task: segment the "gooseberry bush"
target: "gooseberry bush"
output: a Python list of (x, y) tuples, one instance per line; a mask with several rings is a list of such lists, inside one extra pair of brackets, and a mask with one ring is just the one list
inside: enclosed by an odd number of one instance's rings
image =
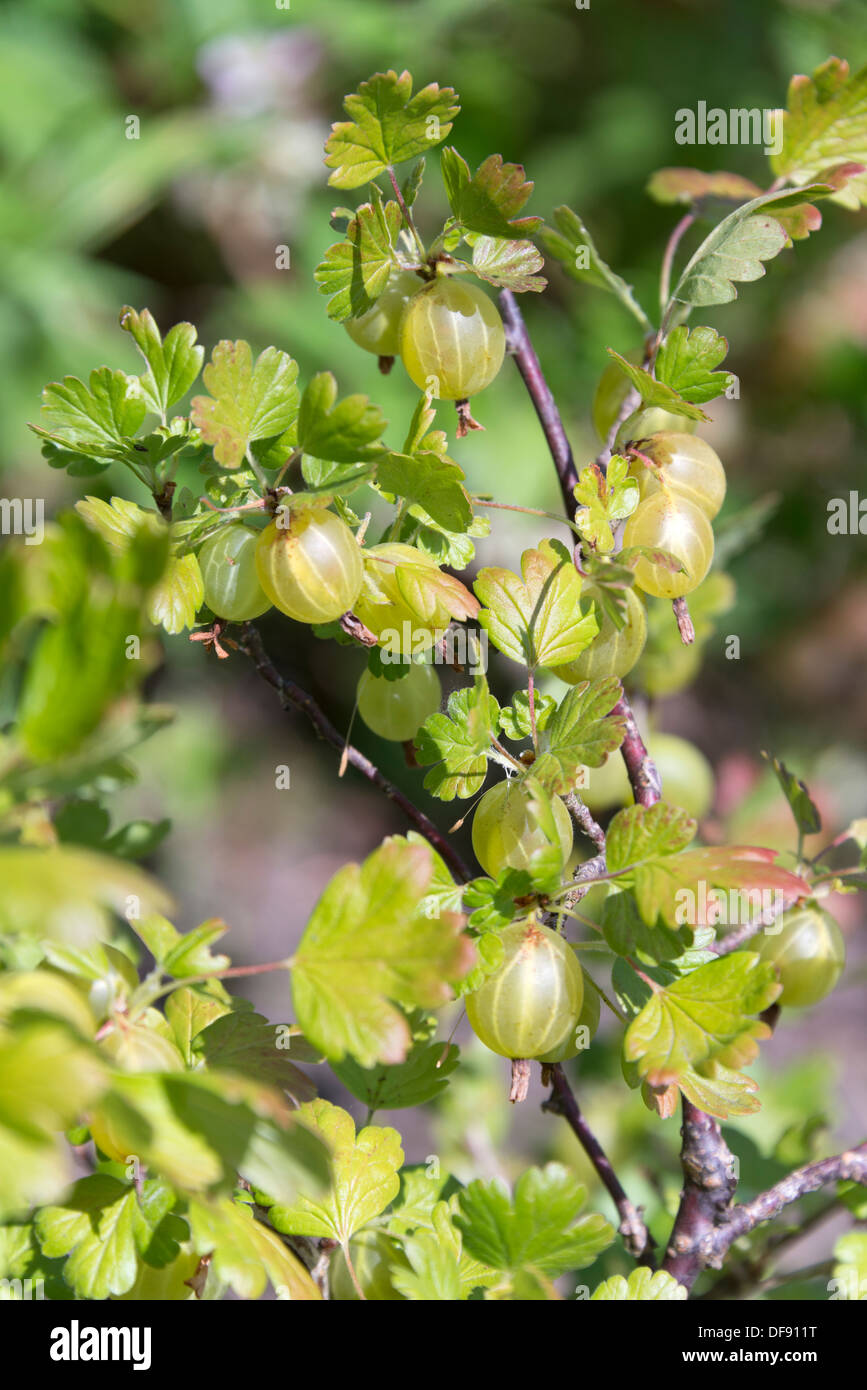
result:
[[(700, 836), (714, 793), (712, 768), (685, 739), (646, 727), (645, 706), (689, 684), (735, 590), (715, 558), (715, 529), (727, 489), (723, 463), (701, 432), (707, 403), (732, 389), (726, 341), (705, 319), (821, 224), (820, 202), (855, 209), (864, 199), (867, 76), (834, 59), (791, 85), (784, 140), (765, 191), (736, 175), (672, 167), (652, 176), (648, 193), (680, 216), (662, 255), (659, 316), (653, 318), (601, 256), (577, 213), (560, 206), (549, 225), (524, 211), (534, 186), (498, 153), (473, 170), (449, 140), (459, 108), (455, 92), (388, 71), (360, 84), (325, 145), (330, 186), (364, 201), (333, 211), (337, 239), (315, 273), (335, 335), (346, 330), (370, 368), (405, 378), (406, 417), (389, 423), (368, 396), (342, 395), (328, 370), (303, 382), (287, 348), (222, 340), (206, 357), (189, 322), (161, 331), (148, 309), (123, 308), (119, 323), (144, 359), (140, 376), (106, 366), (47, 385), (36, 432), (48, 467), (66, 470), (83, 496), (48, 525), (42, 546), (8, 544), (1, 557), (4, 727), (0, 747), (0, 1276), (41, 1281), (49, 1299), (258, 1299), (269, 1282), (279, 1297), (306, 1300), (479, 1300), (687, 1298), (696, 1284), (711, 1294), (737, 1239), (758, 1281), (781, 1240), (780, 1212), (816, 1192), (863, 1218), (867, 1147), (816, 1157), (806, 1133), (789, 1144), (793, 1170), (755, 1200), (738, 1201), (737, 1167), (719, 1125), (753, 1116), (762, 1100), (747, 1070), (783, 1011), (816, 1004), (839, 983), (846, 951), (828, 899), (865, 886), (865, 821), (856, 822), (812, 861), (802, 843), (820, 824), (809, 790), (783, 763), (772, 763), (793, 816), (791, 853)], [(250, 663), (287, 708), (334, 748), (334, 774), (353, 768), (406, 815), (407, 827), (334, 875), (287, 958), (235, 967), (217, 944), (227, 928), (217, 918), (180, 933), (169, 894), (145, 866), (169, 827), (140, 820), (112, 829), (107, 802), (132, 777), (130, 755), (171, 717), (142, 688), (188, 629), (199, 659)], [(447, 1035), (463, 1008), (481, 1046), (511, 1061), (502, 1083), (520, 1104), (534, 1075), (548, 1092), (540, 1127), (569, 1125), (600, 1179), (596, 1212), (571, 1168), (561, 1163), (461, 1183), (437, 1161), (406, 1166), (399, 1132), (376, 1115), (440, 1101), (465, 1062)], [(600, 453), (576, 463), (519, 308), (519, 296), (545, 291), (544, 256), (574, 281), (614, 296), (636, 329), (634, 352), (610, 352), (592, 408)], [(510, 568), (475, 565), (475, 544), (518, 499), (483, 496), (473, 488), (473, 430), (498, 430), (483, 393), (501, 370), (521, 378), (541, 424), (534, 469), (556, 468), (563, 514), (538, 513), (540, 537)], [(578, 1105), (586, 1052), (619, 1053), (623, 1099), (636, 1090), (660, 1127), (681, 1123), (683, 1175), (657, 1174), (665, 1198), (649, 1217), (626, 1191)], [(394, 784), (269, 656), (255, 620), (304, 625), (344, 650), (360, 718), (375, 739), (406, 744), (415, 795)], [(259, 970), (286, 976), (286, 1020), (271, 1024), (238, 993), (237, 979)], [(449, 217), (433, 228), (422, 193), (437, 146)], [(465, 863), (452, 829), (470, 817), (475, 865)], [(136, 502), (99, 482), (107, 469), (135, 481)], [(367, 1119), (320, 1096), (338, 1080)], [(496, 682), (476, 655), (496, 651)]]

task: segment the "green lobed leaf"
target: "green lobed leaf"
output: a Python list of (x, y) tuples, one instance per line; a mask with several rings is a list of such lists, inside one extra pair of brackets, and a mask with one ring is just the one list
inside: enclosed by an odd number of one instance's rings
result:
[(544, 265), (544, 259), (532, 242), (472, 234), (467, 238), (472, 246), (472, 267), (477, 277), (498, 288), (507, 288), (517, 293), (540, 292), (546, 288), (548, 281), (537, 273)]
[(318, 459), (343, 464), (358, 464), (378, 459), (382, 451), (381, 436), (387, 424), (380, 410), (364, 395), (351, 395), (337, 403), (338, 388), (336, 380), (331, 372), (321, 372), (312, 378), (304, 392), (298, 417), (298, 440), (300, 449)]
[(548, 721), (544, 749), (533, 765), (533, 776), (551, 793), (565, 795), (574, 790), (580, 767), (600, 767), (607, 756), (621, 745), (625, 731), (624, 717), (613, 713), (623, 693), (619, 680), (615, 676), (596, 681), (583, 681), (571, 688)]
[(278, 1298), (296, 1301), (317, 1301), (322, 1296), (305, 1268), (276, 1233), (257, 1221), (248, 1205), (224, 1197), (210, 1200), (194, 1199), (189, 1203), (188, 1216), (195, 1250), (200, 1256), (209, 1258), (212, 1272), (222, 1282), (230, 1286), (240, 1299), (258, 1300), (269, 1281)]
[(359, 865), (350, 863), (338, 871), (324, 891), (308, 923), (293, 961), (292, 990), (296, 1016), (306, 1038), (327, 1057), (339, 1062), (348, 1052), (363, 1066), (403, 1062), (410, 1045), (410, 1032), (405, 1018), (392, 1001), (410, 1007), (432, 1007), (444, 1003), (452, 994), (446, 981), (461, 977), (472, 963), (472, 944), (460, 934), (461, 917), (445, 912), (430, 918), (417, 911), (430, 886), (434, 868), (430, 852), (420, 844), (386, 843)]
[(296, 1062), (315, 1061), (316, 1055), (288, 1025), (273, 1025), (263, 1016), (251, 1010), (227, 1012), (205, 1026), (191, 1040), (190, 1055), (194, 1062), (202, 1063), (208, 1068), (239, 1073), (253, 1080), (268, 1082), (288, 1092), (298, 1102), (312, 1099), (316, 1092), (313, 1081), (297, 1068)]
[(632, 1270), (627, 1279), (620, 1275), (611, 1276), (598, 1286), (591, 1296), (591, 1301), (682, 1301), (688, 1299), (688, 1290), (664, 1270), (654, 1271), (644, 1267)]
[[(815, 69), (812, 76), (796, 75), (790, 80), (787, 109), (783, 116), (783, 140), (781, 152), (771, 156), (771, 166), (775, 174), (801, 186), (824, 174), (828, 169), (845, 162), (867, 165), (867, 66), (851, 75), (848, 62), (831, 57)], [(854, 211), (867, 197), (863, 168), (852, 171), (853, 181), (849, 189), (836, 193), (836, 200)]]
[(245, 340), (222, 340), (215, 347), (203, 373), (203, 382), (210, 395), (193, 397), (190, 415), (205, 442), (212, 447), (215, 461), (223, 468), (233, 470), (242, 467), (248, 447), (255, 441), (280, 436), (298, 416), (297, 364), (288, 354), (273, 347), (266, 348), (253, 363), (251, 347)]
[(387, 203), (363, 204), (347, 227), (344, 240), (327, 248), (323, 262), (315, 269), (314, 276), (321, 293), (330, 296), (327, 312), (331, 319), (341, 322), (367, 313), (387, 286), (390, 274), (399, 264), (396, 248), (402, 217), (398, 204), (392, 201)]
[(521, 238), (532, 235), (542, 222), (538, 217), (516, 218), (516, 214), (523, 208), (533, 191), (533, 183), (525, 180), (523, 166), (505, 163), (499, 154), (491, 155), (479, 167), (475, 174), (471, 174), (470, 167), (454, 147), (448, 147), (441, 152), (441, 168), (447, 195), (455, 218), (466, 230), (494, 238)]
[(463, 687), (449, 694), (446, 713), (436, 713), (428, 717), (416, 735), (415, 742), (417, 761), (422, 766), (433, 765), (424, 780), (425, 789), (441, 800), (473, 797), (480, 789), (487, 774), (488, 753), (499, 712), (497, 702), (489, 692), (486, 677), (478, 674), (472, 687)]
[(554, 210), (555, 228), (544, 227), (539, 235), (545, 251), (559, 261), (570, 276), (580, 282), (585, 282), (613, 293), (630, 314), (637, 319), (646, 333), (653, 329), (645, 312), (635, 298), (632, 288), (602, 260), (590, 235), (579, 216), (567, 206), (561, 205)]
[(653, 1084), (675, 1083), (686, 1068), (714, 1059), (727, 1067), (749, 1064), (758, 1053), (757, 1041), (770, 1036), (768, 1025), (750, 1017), (764, 1011), (780, 994), (774, 967), (751, 951), (735, 951), (696, 968), (687, 975), (654, 992), (637, 1017), (629, 1025), (624, 1040), (624, 1059), (637, 1064), (639, 1073)]
[(639, 502), (639, 489), (637, 481), (629, 474), (629, 459), (616, 453), (610, 460), (605, 473), (595, 462), (582, 469), (573, 494), (579, 504), (575, 518), (583, 536), (594, 550), (604, 554), (614, 549), (612, 524), (624, 519), (634, 512)]
[(763, 262), (774, 258), (786, 244), (788, 237), (775, 215), (776, 210), (796, 206), (803, 201), (805, 195), (820, 196), (828, 191), (826, 185), (811, 185), (798, 194), (787, 192), (764, 193), (737, 208), (721, 221), (701, 244), (686, 264), (671, 299), (693, 306), (705, 306), (730, 302), (737, 297), (735, 282), (752, 282), (765, 274)]
[(684, 325), (678, 325), (667, 335), (659, 350), (655, 369), (658, 380), (672, 388), (686, 401), (704, 403), (724, 393), (732, 380), (731, 373), (713, 371), (724, 359), (728, 350), (728, 341), (710, 327), (698, 326), (690, 330)]
[(459, 1048), (451, 1044), (429, 1040), (430, 1028), (425, 1029), (419, 1038), (420, 1029), (409, 1019), (415, 1041), (405, 1061), (395, 1065), (363, 1068), (349, 1057), (331, 1067), (349, 1091), (366, 1105), (370, 1111), (413, 1107), (427, 1103), (439, 1096), (447, 1087), (449, 1078), (459, 1063)]
[(558, 541), (542, 540), (536, 548), (525, 551), (521, 558), (521, 577), (499, 567), (486, 567), (479, 572), (474, 585), (475, 591), (484, 606), (478, 620), (496, 647), (511, 659), (535, 670), (539, 665), (552, 667), (573, 661), (593, 640), (599, 631), (594, 614), (581, 614), (580, 603), (582, 582), (567, 549)]
[(93, 451), (98, 456), (115, 456), (118, 446), (136, 435), (148, 408), (139, 379), (103, 366), (91, 372), (88, 386), (73, 376), (66, 376), (62, 382), (52, 382), (44, 388), (41, 415), (43, 427), (30, 426), (38, 433), (86, 455)]
[(530, 1168), (516, 1182), (513, 1197), (500, 1180), (472, 1182), (459, 1196), (454, 1223), (463, 1236), (464, 1249), (485, 1265), (514, 1275), (527, 1271), (552, 1277), (587, 1266), (614, 1241), (614, 1231), (599, 1214), (579, 1215), (586, 1201), (586, 1190), (568, 1169), (558, 1163), (549, 1163), (544, 1169)]
[(399, 75), (390, 70), (376, 75), (360, 84), (358, 92), (347, 97), (343, 103), (350, 121), (335, 123), (326, 143), (326, 164), (331, 170), (329, 185), (347, 189), (355, 188), (375, 178), (390, 166), (425, 154), (449, 134), (453, 120), (460, 109), (454, 91), (432, 83), (412, 95), (412, 77), (406, 70)]
[[(510, 706), (499, 710), (499, 725), (505, 737), (512, 741), (521, 741), (531, 736), (531, 728), (528, 690), (521, 689), (513, 694)], [(544, 731), (552, 714), (557, 709), (557, 700), (552, 696), (534, 691), (534, 710), (536, 730), (538, 734)]]
[(120, 313), (120, 326), (130, 333), (147, 364), (147, 370), (140, 378), (141, 388), (148, 406), (165, 421), (168, 408), (182, 398), (192, 386), (201, 369), (205, 349), (196, 343), (196, 328), (186, 321), (174, 325), (163, 340), (154, 318), (148, 309), (137, 311), (126, 305)]
[(79, 1180), (62, 1204), (43, 1207), (36, 1215), (36, 1231), (44, 1254), (52, 1258), (67, 1256), (63, 1278), (80, 1298), (101, 1299), (126, 1292), (133, 1284), (139, 1269), (140, 1255), (150, 1242), (153, 1230), (140, 1204), (134, 1188), (107, 1175), (99, 1174)]
[(453, 460), (430, 449), (421, 449), (412, 455), (392, 452), (384, 454), (377, 463), (376, 479), (380, 486), (388, 492), (422, 506), (434, 522), (452, 532), (463, 534), (471, 524), (473, 517), (469, 496), (465, 487), (463, 469)]
[(653, 376), (642, 368), (636, 366), (611, 348), (607, 348), (607, 352), (628, 377), (640, 394), (644, 405), (658, 407), (693, 420), (702, 420), (706, 421), (710, 418), (695, 404), (688, 401), (669, 385)]
[(328, 1196), (312, 1199), (302, 1195), (292, 1205), (280, 1204), (269, 1208), (269, 1219), (274, 1228), (285, 1234), (311, 1236), (336, 1240), (345, 1248), (353, 1234), (382, 1213), (398, 1194), (400, 1186), (398, 1173), (404, 1158), (399, 1132), (391, 1128), (367, 1126), (356, 1134), (354, 1121), (346, 1111), (321, 1098), (301, 1106), (299, 1113), (301, 1120), (330, 1149), (332, 1180)]

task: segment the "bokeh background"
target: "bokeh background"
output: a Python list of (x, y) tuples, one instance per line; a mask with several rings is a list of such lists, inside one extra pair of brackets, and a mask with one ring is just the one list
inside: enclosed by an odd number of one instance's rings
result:
[[(588, 9), (553, 0), (279, 0), (8, 0), (0, 13), (0, 435), (4, 495), (44, 496), (52, 513), (80, 496), (75, 480), (47, 468), (28, 429), (44, 382), (104, 363), (136, 371), (133, 346), (116, 325), (121, 304), (151, 307), (162, 327), (192, 318), (208, 347), (225, 335), (280, 346), (300, 360), (302, 380), (323, 367), (336, 371), (342, 391), (370, 392), (402, 434), (416, 395), (398, 367), (387, 380), (326, 316), (311, 273), (334, 237), (327, 215), (346, 196), (327, 190), (321, 146), (345, 94), (374, 71), (392, 67), (457, 88), (464, 109), (450, 138), (473, 166), (492, 151), (524, 164), (537, 185), (529, 210), (547, 216), (563, 201), (580, 211), (604, 255), (654, 313), (660, 252), (677, 213), (650, 202), (643, 189), (653, 170), (674, 163), (729, 169), (768, 184), (761, 149), (676, 146), (674, 112), (682, 106), (771, 107), (783, 104), (788, 78), (837, 53), (855, 68), (867, 62), (867, 7), (859, 0), (595, 0)], [(693, 740), (715, 765), (718, 792), (708, 834), (792, 849), (789, 814), (762, 767), (760, 750), (770, 747), (807, 778), (826, 820), (814, 850), (867, 808), (867, 577), (863, 536), (828, 536), (827, 500), (863, 486), (867, 408), (867, 215), (826, 207), (823, 231), (774, 260), (767, 275), (707, 320), (728, 336), (741, 399), (712, 402), (707, 436), (721, 452), (731, 481), (725, 516), (763, 498), (777, 499), (761, 535), (730, 562), (739, 597), (709, 644), (699, 681), (642, 716)], [(219, 914), (232, 926), (228, 945), (237, 964), (288, 953), (332, 872), (404, 827), (388, 803), (351, 774), (339, 784), (334, 758), (300, 722), (287, 719), (238, 655), (222, 663), (182, 637), (170, 640), (150, 694), (176, 706), (177, 720), (139, 755), (141, 779), (116, 812), (172, 817), (175, 828), (152, 866), (176, 894), (182, 927)], [(854, 1142), (867, 1128), (863, 1059), (863, 924), (855, 899), (836, 899), (835, 909), (851, 941), (846, 982), (823, 1007), (782, 1023), (756, 1071), (765, 1105), (760, 1115), (731, 1129), (746, 1191), (766, 1185), (827, 1137)], [(515, 1112), (506, 1104), (501, 1061), (473, 1047), (444, 1100), (424, 1115), (393, 1115), (413, 1162), (436, 1153), (460, 1175), (514, 1171), (553, 1154), (587, 1167), (561, 1122), (539, 1116), (537, 1091)], [(552, 266), (550, 290), (523, 306), (581, 462), (596, 454), (589, 407), (608, 344), (624, 352), (638, 344), (634, 325), (612, 298), (568, 282)], [(598, 1046), (574, 1068), (585, 1110), (662, 1235), (678, 1186), (676, 1120), (660, 1125), (621, 1084), (615, 1052)], [(526, 506), (557, 508), (559, 495), (534, 416), (508, 364), (476, 412), (488, 428), (453, 447), (474, 488)], [(263, 621), (264, 636), (278, 663), (314, 694), (341, 728), (349, 721), (359, 658), (290, 624)], [(476, 562), (516, 565), (521, 547), (542, 535), (531, 519), (499, 512)], [(418, 792), (421, 776), (356, 725), (357, 741), (400, 783)], [(422, 231), (436, 228), (446, 206), (432, 160), (419, 214)], [(285, 985), (265, 977), (249, 993), (274, 1020), (287, 1016)], [(134, 494), (127, 475), (87, 480), (98, 495)], [(491, 679), (504, 695), (515, 670), (494, 662)], [(740, 636), (741, 659), (725, 660), (726, 635)], [(275, 790), (274, 768), (291, 768), (291, 788)], [(445, 828), (457, 812), (437, 804), (431, 812)], [(276, 269), (277, 247), (289, 247), (291, 269)]]

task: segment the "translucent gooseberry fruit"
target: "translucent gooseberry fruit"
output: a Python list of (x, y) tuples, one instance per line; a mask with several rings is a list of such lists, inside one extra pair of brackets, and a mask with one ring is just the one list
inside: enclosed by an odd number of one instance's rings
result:
[[(652, 733), (646, 740), (647, 750), (659, 770), (664, 801), (687, 811), (689, 815), (698, 820), (707, 815), (713, 803), (715, 792), (715, 780), (712, 767), (700, 750), (683, 738), (668, 733)], [(619, 754), (611, 754), (600, 769), (586, 769), (586, 786), (579, 792), (586, 805), (596, 814), (633, 803), (633, 795), (623, 761)]]
[[(594, 395), (591, 410), (594, 427), (601, 441), (605, 442), (612, 427), (619, 414), (632, 383), (616, 361), (611, 361), (601, 374)], [(639, 347), (624, 355), (629, 362), (639, 367), (644, 356), (643, 348)]]
[(575, 1027), (583, 1005), (583, 975), (574, 952), (561, 936), (531, 919), (508, 927), (501, 933), (504, 951), (503, 963), (476, 992), (465, 997), (467, 1016), (476, 1035), (494, 1053), (511, 1058), (536, 1058), (560, 1046)]
[(715, 779), (712, 766), (702, 752), (690, 742), (676, 735), (661, 732), (652, 734), (648, 742), (648, 750), (659, 770), (664, 800), (683, 809), (699, 821), (710, 811), (715, 796)]
[(622, 447), (628, 442), (647, 438), (663, 431), (678, 431), (690, 434), (695, 432), (698, 422), (658, 407), (641, 407), (628, 417), (618, 431), (615, 441), (615, 448)]
[(778, 1002), (788, 1007), (806, 1007), (818, 1003), (832, 991), (841, 976), (846, 961), (845, 942), (836, 920), (825, 910), (814, 905), (792, 908), (774, 925), (782, 928), (777, 932), (767, 928), (750, 944), (759, 950), (762, 960), (772, 963), (777, 967), (783, 988)]
[[(691, 683), (701, 667), (702, 649), (698, 641), (688, 645), (680, 643), (677, 647), (653, 648), (648, 643), (633, 672), (633, 679), (650, 697), (661, 698), (677, 692)], [(671, 620), (670, 608), (667, 616)]]
[(280, 611), (299, 622), (316, 624), (334, 621), (353, 606), (361, 589), (363, 574), (362, 552), (350, 528), (335, 514), (323, 508), (298, 511), (272, 521), (259, 537), (256, 549), (256, 568), (259, 582), (267, 597)]
[[(401, 585), (411, 579), (413, 571), (437, 571), (439, 567), (433, 558), (411, 545), (398, 542), (387, 542), (364, 549), (363, 555), (363, 584), (354, 606), (355, 613), (392, 655), (417, 655), (433, 646), (438, 636), (448, 629), (452, 614), (443, 603), (432, 596), (428, 615), (423, 621), (404, 596)], [(402, 575), (401, 569), (409, 572)]]
[(639, 659), (646, 641), (647, 625), (644, 604), (632, 588), (625, 591), (626, 607), (626, 624), (620, 629), (616, 628), (612, 619), (602, 605), (598, 588), (589, 584), (582, 589), (582, 596), (595, 601), (600, 630), (590, 646), (573, 661), (565, 665), (553, 668), (553, 673), (568, 684), (576, 684), (584, 680), (595, 680), (607, 676), (621, 677), (627, 674)]
[(204, 601), (216, 616), (235, 622), (247, 621), (260, 616), (272, 606), (258, 579), (256, 565), (256, 548), (260, 534), (239, 523), (232, 523), (223, 527), (202, 546), (198, 556), (204, 591)]
[[(362, 1230), (349, 1243), (350, 1256), (358, 1282), (367, 1301), (395, 1301), (403, 1298), (391, 1281), (394, 1267), (410, 1268), (399, 1242), (384, 1231)], [(331, 1298), (336, 1301), (357, 1301), (359, 1297), (349, 1271), (343, 1251), (339, 1249), (334, 1252), (329, 1265), (329, 1282)]]
[(712, 528), (704, 512), (685, 498), (671, 496), (660, 490), (639, 505), (635, 512), (627, 519), (623, 534), (623, 547), (642, 546), (667, 551), (684, 565), (683, 571), (674, 572), (643, 557), (638, 559), (634, 571), (637, 585), (649, 594), (672, 599), (690, 593), (705, 577), (713, 560), (714, 542)]
[[(530, 808), (532, 794), (524, 783), (510, 779), (498, 783), (484, 794), (475, 810), (472, 827), (472, 842), (475, 855), (485, 872), (495, 879), (503, 868), (527, 869), (533, 852), (546, 847), (550, 843), (541, 827), (533, 817)], [(551, 804), (564, 864), (571, 853), (573, 842), (573, 827), (571, 817), (561, 797), (551, 796)]]
[(438, 674), (432, 665), (412, 662), (405, 675), (393, 680), (375, 675), (369, 670), (363, 671), (357, 686), (358, 711), (367, 727), (384, 739), (402, 742), (413, 738), (428, 716), (439, 710), (441, 701), (441, 687)]
[(446, 400), (459, 400), (476, 395), (490, 384), (499, 372), (505, 353), (505, 333), (497, 306), (479, 286), (448, 277), (440, 277), (426, 286), (407, 303), (400, 326), (400, 352), (405, 367), (414, 384), (423, 390), (431, 388), (434, 397)]
[(188, 1301), (196, 1298), (196, 1293), (189, 1282), (199, 1269), (201, 1257), (194, 1251), (182, 1248), (180, 1254), (168, 1264), (158, 1268), (141, 1261), (135, 1281), (128, 1291), (122, 1294), (108, 1296), (112, 1301)]
[(559, 1063), (577, 1056), (587, 1045), (597, 1031), (600, 1019), (601, 1002), (599, 993), (582, 967), (583, 1001), (580, 1013), (574, 1025), (568, 1029), (560, 1044), (544, 1054), (537, 1060), (547, 1064)]
[(663, 431), (649, 438), (636, 441), (636, 446), (662, 470), (660, 477), (637, 457), (632, 460), (630, 472), (638, 481), (641, 500), (651, 497), (665, 487), (699, 507), (711, 522), (715, 518), (723, 504), (726, 492), (726, 475), (718, 455), (706, 441), (690, 434), (672, 431)]
[(421, 290), (423, 282), (414, 271), (399, 270), (392, 273), (383, 292), (369, 310), (358, 318), (349, 319), (345, 323), (346, 332), (356, 344), (365, 350), (378, 356), (396, 356), (399, 351), (399, 334), (401, 317), (408, 301)]

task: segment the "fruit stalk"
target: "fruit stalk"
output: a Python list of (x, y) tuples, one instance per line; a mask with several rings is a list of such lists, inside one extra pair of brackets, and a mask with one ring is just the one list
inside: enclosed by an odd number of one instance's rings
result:
[(554, 1063), (545, 1069), (551, 1080), (551, 1095), (543, 1104), (542, 1109), (563, 1116), (567, 1121), (590, 1159), (599, 1177), (612, 1199), (620, 1217), (619, 1232), (627, 1248), (639, 1265), (654, 1267), (654, 1243), (642, 1218), (641, 1209), (634, 1206), (621, 1185), (607, 1156), (586, 1121), (561, 1066)]

